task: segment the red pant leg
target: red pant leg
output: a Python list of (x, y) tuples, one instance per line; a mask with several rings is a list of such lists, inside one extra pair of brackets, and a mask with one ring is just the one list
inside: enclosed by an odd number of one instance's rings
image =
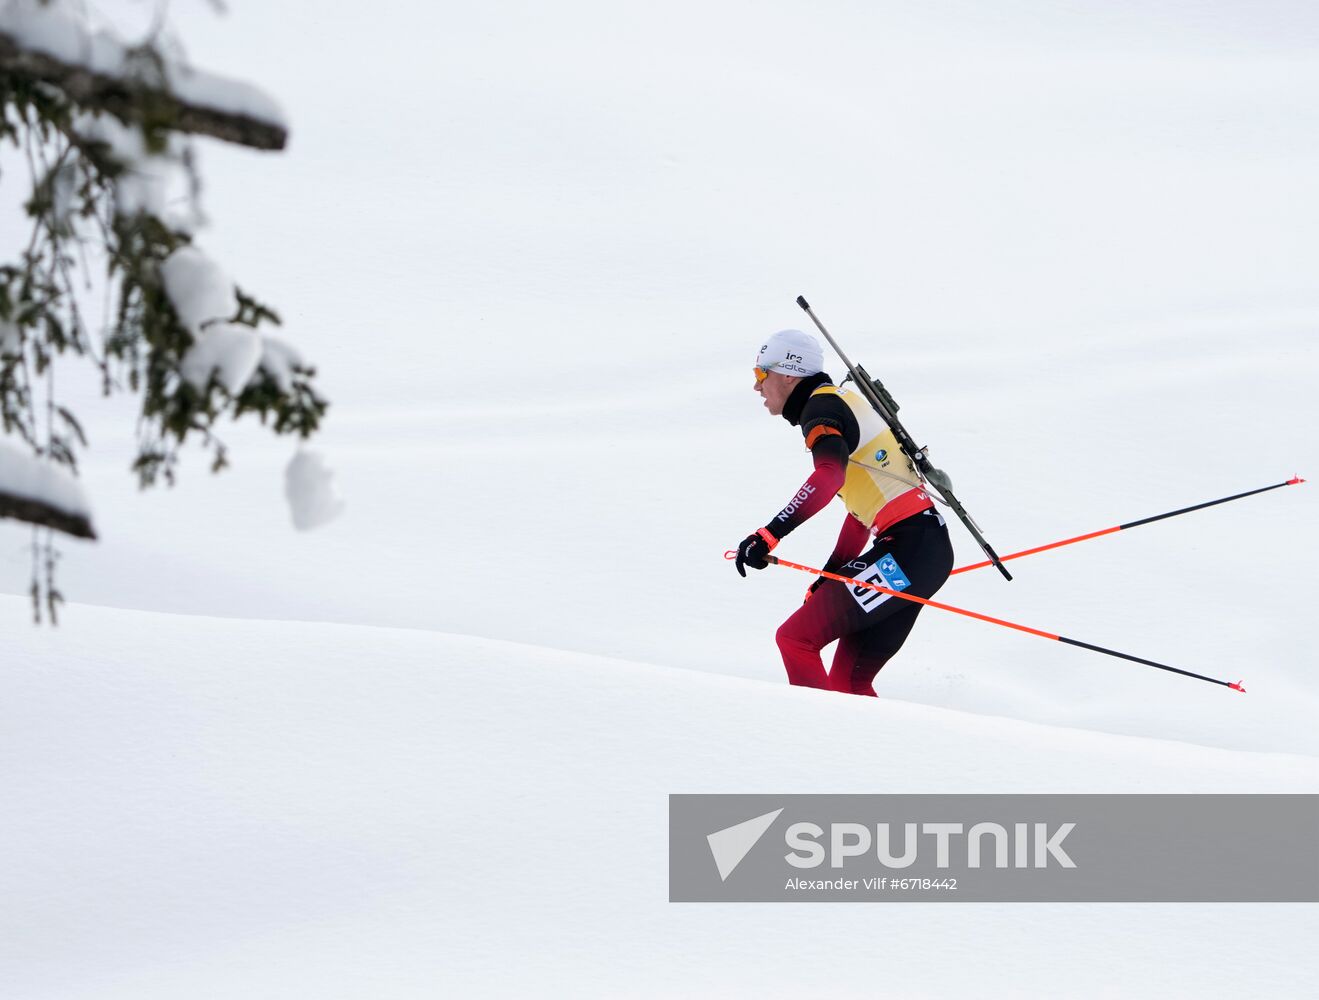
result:
[(869, 672), (863, 669), (860, 662), (864, 644), (861, 640), (863, 633), (853, 633), (841, 638), (838, 642), (828, 676), (828, 685), (830, 689), (838, 692), (873, 697), (878, 697), (871, 682), (875, 672)]
[[(848, 585), (828, 580), (779, 628), (776, 637), (791, 684), (874, 696), (873, 677), (905, 642), (921, 606), (895, 597), (877, 598), (860, 589), (855, 596)], [(899, 523), (867, 553), (843, 569), (849, 573), (864, 569), (888, 551), (910, 580), (910, 594), (930, 598), (949, 577), (953, 554), (942, 518), (928, 511)], [(824, 645), (840, 639), (832, 670), (826, 674), (819, 654)]]
[(825, 689), (830, 685), (819, 654), (822, 648), (837, 637), (838, 615), (831, 601), (825, 599), (828, 588), (823, 587), (781, 625), (776, 634), (776, 641), (782, 655), (790, 684)]

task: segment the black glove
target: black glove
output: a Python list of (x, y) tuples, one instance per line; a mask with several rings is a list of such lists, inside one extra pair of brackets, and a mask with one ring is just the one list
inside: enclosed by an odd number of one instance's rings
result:
[(754, 569), (762, 570), (768, 566), (768, 554), (779, 543), (767, 529), (763, 528), (745, 538), (738, 548), (735, 565), (737, 570), (742, 577), (746, 576), (744, 566), (749, 566)]
[(817, 577), (817, 579), (809, 586), (804, 598), (803, 603), (808, 602), (822, 584), (826, 582), (825, 577)]

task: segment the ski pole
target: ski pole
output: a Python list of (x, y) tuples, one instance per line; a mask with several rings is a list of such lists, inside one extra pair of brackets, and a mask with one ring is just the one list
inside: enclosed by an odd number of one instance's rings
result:
[[(1298, 475), (1287, 481), (1145, 518), (1039, 546), (999, 557), (1002, 562), (1034, 554), (1121, 531), (1235, 500), (1283, 487), (1307, 482)], [(992, 561), (983, 561), (952, 569), (950, 576), (993, 565)]]
[[(1071, 645), (1230, 688), (1245, 693), (1242, 681), (1232, 683), (1104, 647), (1084, 642), (928, 599), (894, 590), (869, 582), (790, 562), (770, 554), (766, 559), (773, 564), (817, 575), (855, 587), (865, 588), (907, 600), (1037, 636)], [(725, 552), (725, 558), (735, 558), (736, 552)]]

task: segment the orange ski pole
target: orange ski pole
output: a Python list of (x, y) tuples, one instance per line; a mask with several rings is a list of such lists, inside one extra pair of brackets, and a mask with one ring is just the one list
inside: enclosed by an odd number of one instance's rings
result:
[[(1050, 543), (999, 557), (1000, 563), (1125, 530), (1146, 524), (1287, 486), (1299, 484), (1307, 481), (1295, 475), (1291, 480), (1161, 514), (1148, 517), (1066, 539)], [(992, 561), (982, 561), (953, 569), (950, 576), (994, 565)]]
[[(873, 583), (852, 578), (791, 562), (769, 554), (766, 559), (773, 564), (817, 575), (846, 584), (855, 588), (865, 588), (885, 594), (1033, 635), (1075, 646), (1223, 686), (1246, 693), (1241, 681), (1232, 683), (1107, 648), (1084, 642), (932, 600), (890, 589)], [(736, 552), (725, 552), (725, 558), (734, 558)]]

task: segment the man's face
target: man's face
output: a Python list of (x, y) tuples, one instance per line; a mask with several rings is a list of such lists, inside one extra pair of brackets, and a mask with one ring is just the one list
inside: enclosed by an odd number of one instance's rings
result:
[(767, 377), (753, 386), (756, 392), (761, 395), (764, 400), (764, 405), (771, 415), (776, 416), (782, 415), (785, 403), (792, 390), (801, 379), (796, 376), (788, 376), (776, 371), (771, 371)]

